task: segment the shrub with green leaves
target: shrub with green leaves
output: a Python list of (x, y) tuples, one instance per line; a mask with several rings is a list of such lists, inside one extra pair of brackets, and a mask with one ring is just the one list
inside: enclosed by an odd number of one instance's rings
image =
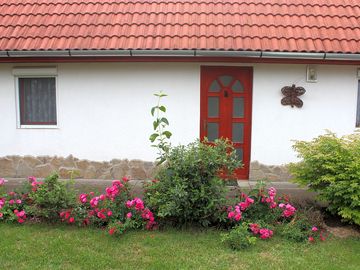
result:
[(248, 248), (256, 243), (257, 238), (251, 233), (249, 232), (247, 223), (243, 223), (234, 227), (229, 233), (223, 234), (222, 235), (222, 239), (220, 240), (231, 248), (235, 250), (239, 250)]
[(319, 192), (319, 198), (329, 203), (328, 209), (331, 213), (340, 215), (345, 220), (360, 225), (360, 134), (344, 136), (339, 138), (334, 134), (329, 132), (326, 134), (318, 137), (309, 142), (303, 141), (297, 141), (293, 148), (298, 152), (298, 156), (302, 159), (301, 162), (290, 164), (290, 171), (294, 177), (295, 182), (308, 187), (312, 190)]
[(217, 140), (213, 145), (203, 142), (197, 141), (186, 146), (181, 145), (176, 147), (170, 148), (167, 157), (166, 163), (159, 167), (156, 177), (156, 181), (149, 185), (145, 193), (146, 202), (155, 212), (157, 216), (165, 221), (171, 221), (176, 225), (183, 225), (191, 223), (206, 226), (217, 223), (224, 215), (224, 211), (219, 211), (225, 202), (227, 190), (224, 181), (219, 176), (220, 171), (225, 171), (230, 173), (236, 168), (240, 166), (240, 162), (237, 158), (234, 149), (229, 141), (221, 140)]
[(76, 198), (74, 190), (69, 184), (70, 183), (61, 182), (57, 179), (59, 178), (57, 174), (53, 174), (45, 178), (43, 182), (37, 182), (35, 178), (31, 180), (30, 176), (30, 186), (31, 190), (28, 194), (28, 205), (26, 209), (26, 212), (33, 216), (50, 221), (58, 220), (60, 212), (64, 209), (72, 208), (76, 202)]

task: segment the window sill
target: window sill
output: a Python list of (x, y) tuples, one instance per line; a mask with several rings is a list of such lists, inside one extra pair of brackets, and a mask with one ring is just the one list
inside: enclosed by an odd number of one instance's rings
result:
[(17, 129), (59, 129), (58, 125), (21, 125), (17, 127), (19, 128)]

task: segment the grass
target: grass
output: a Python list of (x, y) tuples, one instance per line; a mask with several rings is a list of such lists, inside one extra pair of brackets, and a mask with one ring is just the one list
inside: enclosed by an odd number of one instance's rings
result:
[(236, 252), (229, 249), (220, 243), (220, 232), (211, 230), (203, 231), (189, 230), (185, 231), (171, 230), (147, 232), (129, 232), (119, 238), (109, 236), (106, 232), (95, 229), (81, 229), (66, 226), (34, 225), (28, 225), (0, 224), (0, 269), (327, 269), (359, 269), (360, 261), (360, 239), (338, 239), (334, 238), (327, 241), (315, 244), (298, 244), (289, 242), (278, 237), (264, 241), (260, 241), (250, 250)]

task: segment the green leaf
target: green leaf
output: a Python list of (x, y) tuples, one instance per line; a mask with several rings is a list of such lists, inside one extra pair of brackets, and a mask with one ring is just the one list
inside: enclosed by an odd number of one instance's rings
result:
[(152, 143), (154, 142), (159, 135), (160, 134), (154, 133), (149, 137), (149, 138)]
[(155, 109), (158, 107), (156, 106), (152, 108), (151, 109), (151, 115), (154, 116)]
[(160, 110), (163, 112), (166, 112), (166, 110), (165, 106), (160, 106), (159, 109)]
[(162, 122), (168, 125), (169, 125), (169, 124), (168, 120), (164, 117), (160, 119), (160, 122)]
[(153, 122), (153, 127), (155, 131), (158, 127), (159, 125), (159, 120), (158, 119)]
[(164, 131), (163, 134), (164, 135), (169, 139), (172, 135), (173, 134), (169, 131)]

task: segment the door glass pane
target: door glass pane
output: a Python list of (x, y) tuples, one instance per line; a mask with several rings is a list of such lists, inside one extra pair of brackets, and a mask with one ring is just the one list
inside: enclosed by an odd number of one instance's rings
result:
[(235, 142), (243, 142), (244, 128), (244, 124), (242, 123), (233, 123), (232, 126), (232, 141)]
[(244, 92), (244, 88), (241, 82), (237, 80), (236, 81), (233, 85), (231, 89), (235, 92), (239, 93), (240, 92)]
[(244, 117), (244, 98), (240, 97), (241, 98), (233, 98), (233, 117)]
[(211, 92), (218, 92), (222, 89), (221, 88), (218, 82), (216, 81), (218, 80), (214, 80), (211, 84), (209, 90)]
[(209, 141), (215, 141), (215, 139), (218, 139), (219, 135), (219, 124), (217, 123), (208, 123), (207, 128), (207, 136)]
[(209, 97), (208, 100), (208, 117), (218, 117), (219, 115), (219, 97)]
[(241, 148), (236, 148), (235, 151), (236, 155), (238, 158), (238, 159), (242, 161), (243, 159), (243, 149)]
[(232, 81), (233, 81), (233, 77), (232, 76), (224, 75), (222, 76), (219, 77), (219, 78), (223, 86), (229, 86)]

